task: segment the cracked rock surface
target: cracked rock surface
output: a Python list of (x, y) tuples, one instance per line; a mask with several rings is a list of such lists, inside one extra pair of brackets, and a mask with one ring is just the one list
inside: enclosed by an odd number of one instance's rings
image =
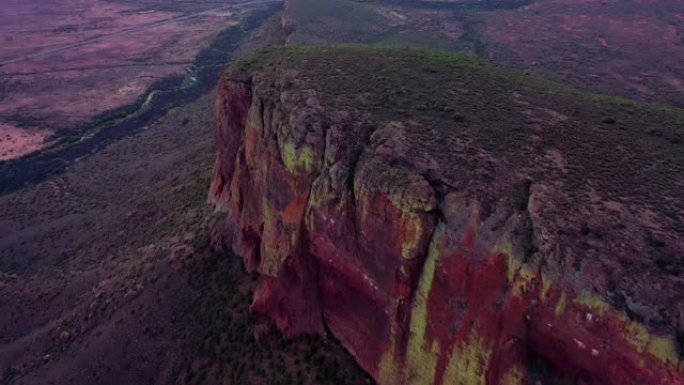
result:
[(684, 293), (684, 149), (681, 142), (684, 111), (588, 94), (515, 73), (465, 56), (403, 49), (315, 48), (269, 49), (224, 71), (216, 102), (217, 161), (210, 197), (226, 215), (220, 236), (262, 277), (251, 308), (271, 317), (286, 335), (331, 332), (380, 384), (566, 384), (683, 384)]

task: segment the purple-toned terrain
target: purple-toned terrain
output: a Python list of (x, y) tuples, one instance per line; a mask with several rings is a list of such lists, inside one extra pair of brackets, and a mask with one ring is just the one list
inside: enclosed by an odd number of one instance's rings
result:
[(0, 385), (684, 385), (684, 2), (673, 0), (4, 0), (0, 12)]
[(153, 82), (171, 75), (183, 74), (201, 49), (205, 48), (217, 33), (240, 22), (241, 13), (231, 6), (241, 1), (197, 1), (187, 9), (162, 0), (142, 3), (99, 0), (9, 0), (4, 2), (0, 20), (0, 117), (0, 160), (11, 159), (37, 150), (50, 143), (51, 139), (68, 133), (76, 127), (88, 122), (96, 115), (132, 102), (142, 95)]

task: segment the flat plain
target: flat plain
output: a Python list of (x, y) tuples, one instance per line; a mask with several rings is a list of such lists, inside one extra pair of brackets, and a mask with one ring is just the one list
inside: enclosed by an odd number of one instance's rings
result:
[(240, 22), (243, 12), (233, 6), (241, 1), (217, 2), (204, 0), (188, 3), (167, 2), (162, 0), (143, 2), (128, 2), (72, 0), (9, 0), (3, 3), (3, 11), (0, 15), (0, 124), (0, 161), (17, 157), (40, 149), (49, 144), (51, 139), (65, 135), (84, 125), (98, 115), (135, 101), (156, 81), (191, 71), (196, 56), (221, 31)]

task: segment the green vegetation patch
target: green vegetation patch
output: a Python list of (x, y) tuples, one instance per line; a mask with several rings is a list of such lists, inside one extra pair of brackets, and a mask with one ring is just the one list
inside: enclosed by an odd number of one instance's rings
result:
[[(407, 142), (418, 151), (427, 151), (440, 163), (452, 165), (473, 163), (476, 159), (460, 144), (469, 143), (482, 150), (476, 155), (487, 153), (506, 161), (511, 169), (528, 169), (531, 173), (542, 172), (549, 162), (540, 158), (546, 149), (553, 149), (562, 154), (567, 169), (563, 170), (570, 190), (584, 185), (589, 177), (609, 196), (624, 196), (626, 189), (655, 206), (662, 205), (664, 201), (651, 193), (656, 190), (673, 197), (680, 195), (671, 181), (680, 179), (679, 167), (684, 164), (684, 111), (680, 109), (590, 93), (528, 75), (466, 54), (403, 47), (346, 45), (342, 46), (304, 46), (266, 49), (239, 61), (231, 69), (228, 76), (249, 79), (256, 70), (262, 79), (277, 76), (277, 69), (297, 70), (299, 87), (315, 89), (321, 104), (328, 111), (350, 108), (369, 113), (379, 126), (391, 121), (412, 122), (412, 129), (406, 130)], [(662, 164), (659, 173), (648, 172), (648, 162)], [(490, 174), (470, 177), (491, 178)]]

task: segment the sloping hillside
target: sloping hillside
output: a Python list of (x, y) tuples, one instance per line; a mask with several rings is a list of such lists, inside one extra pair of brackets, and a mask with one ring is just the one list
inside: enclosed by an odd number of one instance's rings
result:
[(681, 59), (684, 55), (684, 7), (679, 0), (585, 0), (493, 0), (489, 1), (469, 0), (440, 1), (400, 0), (363, 1), (359, 0), (286, 0), (283, 21), (290, 45), (361, 43), (405, 45), (424, 48), (465, 51), (513, 67), (521, 69), (580, 88), (647, 101), (656, 101), (684, 107), (684, 68)]

